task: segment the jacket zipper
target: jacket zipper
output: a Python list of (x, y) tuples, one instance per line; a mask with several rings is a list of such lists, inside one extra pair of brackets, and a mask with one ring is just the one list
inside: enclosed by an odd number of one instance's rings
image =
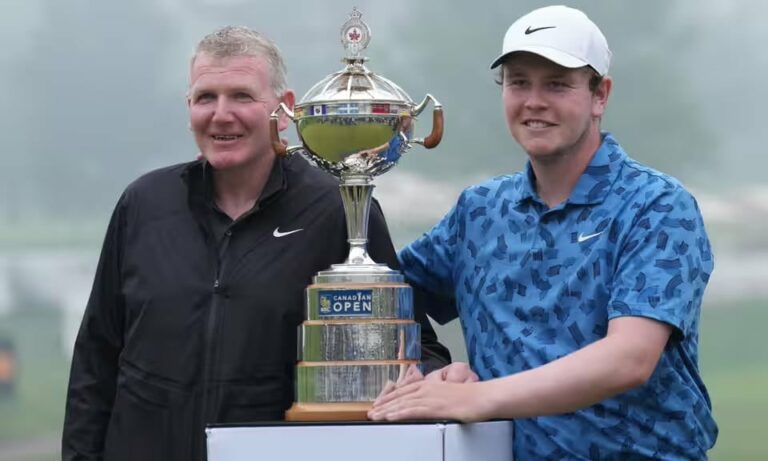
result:
[(206, 323), (204, 359), (203, 366), (203, 424), (208, 418), (209, 389), (211, 383), (213, 363), (213, 354), (215, 346), (214, 338), (216, 330), (219, 306), (220, 288), (220, 281), (217, 275), (213, 285), (213, 297), (209, 312), (208, 318)]
[[(213, 356), (215, 348), (215, 336), (217, 328), (219, 306), (220, 306), (221, 287), (220, 276), (221, 269), (220, 259), (214, 246), (213, 251), (216, 263), (215, 279), (213, 285), (213, 294), (205, 329), (203, 366), (202, 389), (200, 415), (200, 424), (205, 428), (209, 421), (209, 413), (213, 410), (214, 404), (211, 394), (211, 383), (213, 376)], [(201, 437), (193, 437), (193, 445), (199, 443)], [(202, 447), (197, 447), (193, 448), (205, 451), (204, 442)]]

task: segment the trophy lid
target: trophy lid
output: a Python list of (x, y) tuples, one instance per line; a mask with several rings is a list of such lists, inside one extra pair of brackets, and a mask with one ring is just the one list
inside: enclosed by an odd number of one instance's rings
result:
[(414, 105), (413, 101), (405, 91), (393, 82), (368, 70), (364, 64), (367, 59), (360, 54), (367, 47), (371, 36), (369, 27), (361, 19), (362, 14), (354, 7), (349, 18), (341, 28), (341, 42), (347, 52), (342, 61), (346, 63), (345, 67), (339, 71), (327, 76), (310, 88), (297, 105), (298, 108), (318, 103), (353, 102), (369, 102), (399, 104), (410, 106)]

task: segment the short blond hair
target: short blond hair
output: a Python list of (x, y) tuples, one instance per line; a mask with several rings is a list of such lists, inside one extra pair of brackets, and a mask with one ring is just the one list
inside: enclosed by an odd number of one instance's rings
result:
[(266, 60), (270, 68), (271, 86), (275, 96), (280, 97), (287, 89), (287, 71), (281, 54), (275, 43), (267, 37), (247, 27), (241, 26), (226, 26), (207, 35), (198, 43), (190, 65), (194, 65), (195, 60), (201, 53), (216, 58), (240, 57), (244, 56), (261, 57)]

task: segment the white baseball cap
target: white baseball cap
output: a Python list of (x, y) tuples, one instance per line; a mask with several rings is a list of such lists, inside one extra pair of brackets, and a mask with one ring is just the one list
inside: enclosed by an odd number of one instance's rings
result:
[(513, 52), (524, 51), (539, 55), (564, 67), (571, 68), (590, 66), (601, 76), (607, 75), (610, 63), (611, 54), (605, 37), (600, 30), (581, 10), (559, 5), (539, 8), (520, 18), (511, 25), (504, 36), (502, 54), (491, 63), (492, 69), (500, 65), (507, 56)]

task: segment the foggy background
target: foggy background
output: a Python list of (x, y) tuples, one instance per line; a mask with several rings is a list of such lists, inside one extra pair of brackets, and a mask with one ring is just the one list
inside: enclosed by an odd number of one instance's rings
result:
[[(488, 66), (500, 51), (503, 34), (514, 19), (545, 2), (498, 0), (480, 2), (391, 0), (381, 1), (131, 0), (0, 0), (0, 295), (0, 383), (5, 372), (12, 385), (0, 388), (0, 460), (37, 461), (57, 459), (72, 344), (89, 291), (108, 217), (126, 184), (150, 169), (194, 159), (197, 151), (188, 128), (185, 101), (189, 59), (200, 37), (226, 24), (246, 25), (269, 35), (281, 47), (289, 72), (289, 83), (300, 98), (316, 81), (341, 68), (340, 27), (356, 5), (372, 30), (368, 68), (398, 83), (418, 103), (428, 91), (445, 106), (445, 135), (438, 149), (412, 148), (393, 171), (376, 179), (376, 195), (383, 207), (398, 249), (428, 229), (450, 208), (463, 188), (490, 176), (521, 170), (526, 158), (508, 134), (501, 109), (500, 91)], [(768, 316), (768, 159), (763, 142), (768, 98), (767, 5), (757, 0), (611, 1), (569, 1), (584, 11), (603, 29), (614, 55), (610, 71), (615, 84), (603, 124), (634, 158), (678, 177), (698, 198), (714, 248), (716, 264), (703, 309), (700, 364), (721, 433), (712, 460), (768, 459), (764, 415), (768, 410), (768, 346), (762, 341)], [(438, 331), (457, 359), (465, 358), (459, 329), (455, 323)], [(427, 134), (432, 116), (423, 116), (417, 132)], [(15, 362), (9, 373), (8, 356)]]

